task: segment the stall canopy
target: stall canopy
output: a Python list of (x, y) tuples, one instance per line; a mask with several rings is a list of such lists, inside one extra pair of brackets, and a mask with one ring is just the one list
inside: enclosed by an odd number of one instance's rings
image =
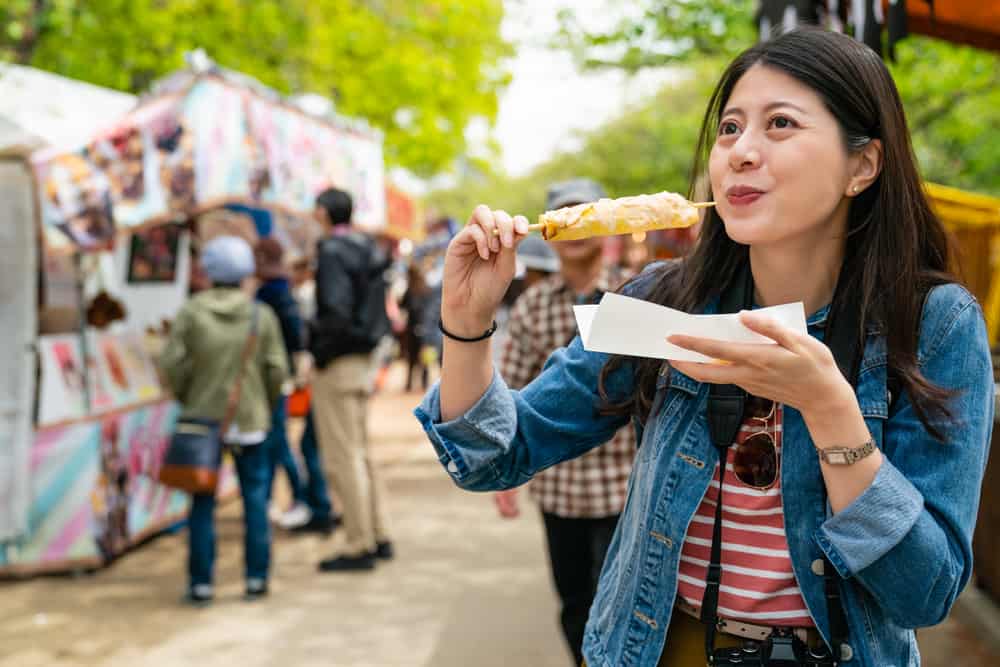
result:
[(777, 26), (791, 27), (800, 23), (820, 24), (837, 31), (847, 31), (877, 52), (882, 54), (882, 32), (887, 30), (890, 55), (896, 42), (910, 34), (920, 34), (983, 49), (1000, 51), (1000, 2), (979, 0), (759, 0), (757, 20), (761, 35), (768, 35)]
[(49, 247), (103, 248), (111, 242), (117, 229), (130, 229), (184, 219), (226, 204), (241, 203), (302, 216), (311, 213), (317, 193), (332, 185), (349, 191), (354, 198), (356, 223), (375, 232), (386, 226), (386, 206), (381, 135), (360, 122), (335, 117), (319, 118), (307, 114), (247, 77), (214, 70), (207, 72), (184, 71), (168, 78), (118, 123), (98, 131), (80, 151), (44, 150), (32, 158), (40, 195), (45, 238)]
[(893, 2), (882, 0), (887, 11), (890, 39), (903, 38), (907, 33), (924, 35), (983, 49), (1000, 51), (1000, 3), (995, 0), (897, 0)]
[[(29, 67), (0, 64), (0, 122), (0, 153), (26, 147), (34, 149), (47, 146), (62, 150), (73, 150), (81, 147), (101, 128), (111, 120), (121, 117), (135, 106), (137, 98), (132, 95), (70, 79)], [(11, 126), (18, 128), (22, 136), (18, 138), (8, 131)]]
[(0, 156), (11, 154), (18, 155), (26, 155), (43, 146), (43, 140), (10, 120), (0, 115)]

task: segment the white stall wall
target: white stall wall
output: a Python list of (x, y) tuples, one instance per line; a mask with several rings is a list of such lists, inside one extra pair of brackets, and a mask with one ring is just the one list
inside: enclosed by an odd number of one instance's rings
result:
[(130, 240), (128, 236), (122, 236), (117, 244), (114, 256), (114, 266), (122, 300), (127, 311), (126, 325), (129, 330), (142, 331), (148, 326), (158, 326), (164, 318), (172, 320), (187, 299), (190, 271), (189, 232), (185, 231), (181, 235), (178, 245), (178, 262), (176, 272), (177, 279), (171, 284), (131, 284), (127, 283)]
[(190, 232), (183, 231), (178, 242), (178, 261), (175, 282), (151, 284), (147, 283), (131, 284), (127, 282), (131, 236), (120, 231), (113, 252), (107, 252), (85, 259), (99, 263), (96, 270), (87, 271), (86, 288), (87, 300), (91, 299), (103, 288), (115, 298), (122, 302), (126, 310), (126, 321), (113, 324), (112, 331), (144, 331), (149, 325), (158, 328), (164, 319), (171, 320), (187, 299), (190, 269)]
[(35, 384), (34, 361), (34, 345), (36, 329), (37, 269), (34, 204), (31, 175), (24, 163), (18, 160), (0, 160), (0, 265), (4, 278), (0, 280), (0, 364), (0, 542), (17, 537), (25, 531), (29, 499), (29, 456), (33, 438), (31, 413)]

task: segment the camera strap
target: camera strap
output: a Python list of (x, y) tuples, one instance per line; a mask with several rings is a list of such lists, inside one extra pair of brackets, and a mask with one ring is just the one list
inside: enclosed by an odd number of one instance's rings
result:
[[(715, 514), (712, 543), (700, 618), (706, 627), (705, 635), (706, 653), (710, 660), (714, 650), (715, 635), (718, 624), (718, 601), (722, 570), (721, 564), (723, 487), (728, 449), (735, 440), (743, 419), (746, 392), (735, 385), (711, 385), (708, 403), (708, 424), (713, 444), (719, 452), (720, 481)], [(859, 309), (838, 298), (846, 276), (842, 270), (827, 323), (827, 333), (825, 340), (844, 376), (855, 386), (862, 356)], [(849, 633), (846, 615), (841, 596), (838, 575), (830, 562), (824, 557), (824, 583), (830, 626), (830, 639), (835, 658), (838, 662)], [(718, 313), (732, 313), (751, 309), (753, 304), (753, 281), (748, 260), (720, 297)]]

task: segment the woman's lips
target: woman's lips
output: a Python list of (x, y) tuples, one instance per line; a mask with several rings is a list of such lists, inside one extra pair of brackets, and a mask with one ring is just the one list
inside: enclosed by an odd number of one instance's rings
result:
[(727, 201), (734, 206), (744, 206), (752, 204), (765, 194), (764, 192), (747, 186), (737, 186), (727, 190), (726, 195)]
[(729, 203), (735, 206), (742, 206), (751, 204), (758, 200), (765, 193), (759, 192), (752, 193), (748, 193), (743, 195), (728, 195), (727, 199)]

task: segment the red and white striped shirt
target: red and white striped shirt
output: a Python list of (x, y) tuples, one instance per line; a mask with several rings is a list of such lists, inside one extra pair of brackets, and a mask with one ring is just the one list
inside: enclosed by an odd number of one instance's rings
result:
[[(729, 447), (725, 479), (722, 519), (721, 583), (718, 602), (718, 617), (744, 621), (760, 625), (810, 627), (814, 625), (793, 574), (785, 532), (780, 483), (780, 471), (783, 411), (781, 405), (776, 405), (773, 423), (766, 427), (774, 438), (779, 462), (777, 481), (770, 489), (762, 490), (751, 487), (738, 480), (732, 470), (736, 447)], [(678, 580), (678, 593), (684, 601), (696, 607), (701, 606), (710, 556), (719, 484), (719, 467), (717, 463), (713, 480), (691, 522), (683, 545)], [(762, 430), (761, 420), (745, 420), (737, 437), (737, 443)]]

